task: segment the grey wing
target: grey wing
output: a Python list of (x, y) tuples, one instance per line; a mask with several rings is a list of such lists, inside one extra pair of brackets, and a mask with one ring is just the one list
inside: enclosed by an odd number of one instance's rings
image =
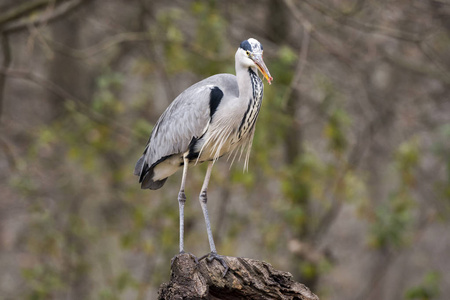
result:
[[(160, 159), (169, 155), (186, 152), (192, 139), (200, 137), (207, 129), (212, 114), (211, 109), (217, 109), (211, 107), (219, 105), (221, 99), (224, 93), (231, 96), (238, 97), (238, 89), (236, 77), (230, 74), (219, 74), (207, 78), (193, 85), (180, 94), (171, 104), (159, 119), (154, 128), (150, 138), (148, 151), (146, 159), (150, 166)], [(213, 92), (218, 87), (220, 91), (220, 96), (213, 95)], [(218, 103), (212, 104), (213, 100), (218, 100)]]
[(163, 158), (169, 155), (183, 153), (188, 150), (189, 144), (193, 137), (198, 137), (204, 132), (210, 120), (209, 109), (209, 101), (212, 86), (206, 85), (205, 86), (191, 87), (178, 96), (162, 115), (155, 126), (150, 138), (146, 159), (147, 163), (151, 165)]
[(158, 180), (153, 180), (153, 170), (155, 166), (173, 155), (185, 153), (188, 150), (191, 139), (200, 137), (206, 130), (210, 120), (210, 109), (211, 93), (214, 87), (221, 86), (226, 89), (231, 85), (236, 85), (236, 80), (234, 75), (228, 74), (220, 74), (208, 78), (190, 87), (180, 94), (171, 104), (161, 116), (157, 122), (152, 132), (148, 143), (143, 155), (136, 164), (134, 175), (140, 175), (141, 188), (159, 189), (164, 183), (166, 178)]

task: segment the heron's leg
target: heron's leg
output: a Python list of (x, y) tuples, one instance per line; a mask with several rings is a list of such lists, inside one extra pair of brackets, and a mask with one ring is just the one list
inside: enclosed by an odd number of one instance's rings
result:
[(211, 161), (208, 166), (206, 174), (199, 198), (200, 202), (203, 212), (205, 220), (208, 238), (210, 246), (211, 252), (210, 254), (206, 255), (199, 259), (200, 261), (204, 258), (208, 257), (208, 261), (212, 261), (214, 259), (218, 260), (222, 264), (225, 269), (223, 276), (225, 276), (229, 268), (224, 259), (219, 255), (217, 253), (215, 245), (213, 238), (209, 216), (207, 208), (207, 189), (209, 182), (214, 161)]
[(210, 246), (211, 252), (216, 253), (217, 253), (215, 245), (213, 238), (209, 216), (207, 208), (207, 189), (209, 182), (213, 165), (214, 163), (215, 162), (211, 161), (208, 166), (204, 181), (199, 198), (200, 202), (203, 212), (205, 220), (208, 238)]
[(178, 196), (179, 207), (180, 229), (180, 237), (179, 241), (180, 253), (184, 253), (184, 208), (186, 200), (185, 189), (185, 184), (189, 161), (185, 156), (183, 159), (184, 161), (183, 172), (180, 190)]

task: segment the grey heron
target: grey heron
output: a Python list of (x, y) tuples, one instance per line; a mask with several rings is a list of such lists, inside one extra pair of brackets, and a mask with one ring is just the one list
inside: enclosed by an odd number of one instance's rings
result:
[(231, 74), (218, 74), (207, 78), (189, 87), (178, 96), (174, 100), (160, 117), (153, 129), (142, 156), (136, 164), (134, 174), (138, 176), (142, 189), (160, 189), (169, 177), (179, 169), (183, 168), (180, 190), (178, 194), (180, 225), (180, 238), (179, 243), (180, 253), (184, 253), (184, 208), (186, 200), (185, 191), (186, 178), (189, 165), (205, 162), (209, 162), (199, 198), (204, 216), (211, 253), (208, 259), (217, 259), (225, 266), (225, 273), (228, 268), (216, 250), (207, 209), (207, 190), (213, 165), (217, 159), (226, 154), (233, 155), (233, 161), (237, 154), (240, 157), (245, 151), (244, 169), (248, 168), (248, 162), (257, 119), (263, 98), (263, 83), (257, 74), (259, 70), (270, 85), (272, 78), (263, 60), (263, 47), (256, 39), (250, 38), (241, 43), (235, 54), (235, 62), (236, 76)]

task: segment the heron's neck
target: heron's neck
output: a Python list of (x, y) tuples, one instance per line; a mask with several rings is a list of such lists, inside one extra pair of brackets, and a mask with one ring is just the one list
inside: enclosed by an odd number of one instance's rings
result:
[(237, 80), (239, 88), (239, 99), (245, 103), (256, 101), (261, 103), (263, 95), (263, 83), (257, 74), (256, 69), (250, 68), (244, 68), (240, 67), (236, 68), (236, 72)]
[(239, 100), (243, 113), (241, 121), (237, 131), (237, 136), (238, 140), (244, 139), (252, 136), (252, 134), (258, 116), (262, 101), (263, 93), (263, 82), (252, 68), (237, 70), (237, 80), (239, 87)]

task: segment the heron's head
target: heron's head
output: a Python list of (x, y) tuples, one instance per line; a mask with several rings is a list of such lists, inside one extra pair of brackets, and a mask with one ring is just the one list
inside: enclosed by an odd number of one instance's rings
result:
[(245, 40), (241, 43), (239, 48), (236, 54), (236, 61), (246, 68), (257, 68), (268, 82), (270, 84), (273, 79), (270, 74), (270, 73), (263, 60), (263, 48), (260, 42), (252, 38), (248, 38), (250, 39)]

